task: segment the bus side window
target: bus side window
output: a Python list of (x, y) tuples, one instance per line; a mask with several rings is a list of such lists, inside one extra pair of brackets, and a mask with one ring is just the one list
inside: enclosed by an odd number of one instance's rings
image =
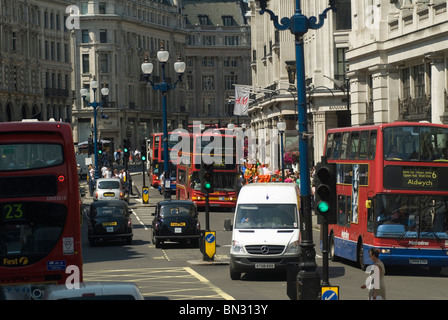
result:
[(352, 132), (351, 137), (350, 147), (349, 152), (349, 159), (358, 159), (359, 138), (360, 133), (358, 132)]
[(342, 141), (341, 148), (340, 159), (347, 159), (347, 153), (349, 145), (350, 132), (344, 132), (342, 136)]
[(338, 159), (339, 157), (339, 153), (341, 141), (341, 133), (335, 133), (333, 137), (333, 148), (332, 155), (331, 159)]
[(375, 158), (376, 148), (377, 134), (376, 130), (372, 130), (370, 136), (368, 151), (368, 153), (367, 155), (369, 160), (373, 160)]
[(329, 133), (327, 136), (326, 149), (325, 154), (328, 159), (332, 158), (332, 151), (333, 137), (333, 133)]
[(369, 135), (369, 131), (361, 131), (360, 143), (359, 148), (359, 154), (358, 159), (363, 160), (365, 160), (367, 156), (368, 149)]
[(372, 198), (370, 198), (366, 201), (368, 201), (370, 205), (368, 208), (366, 205), (367, 215), (367, 231), (369, 232), (373, 232), (374, 228), (374, 212), (373, 208), (374, 202)]

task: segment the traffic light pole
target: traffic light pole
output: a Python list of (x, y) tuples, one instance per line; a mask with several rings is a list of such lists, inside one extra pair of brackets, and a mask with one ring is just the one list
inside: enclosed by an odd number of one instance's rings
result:
[(301, 198), (301, 227), (302, 239), (300, 244), (301, 250), (300, 265), (300, 270), (297, 276), (297, 296), (299, 300), (317, 300), (320, 293), (320, 278), (316, 270), (317, 266), (315, 259), (316, 254), (313, 241), (312, 226), (311, 198), (309, 172), (308, 139), (306, 133), (308, 129), (307, 125), (306, 91), (305, 78), (305, 60), (303, 36), (307, 33), (309, 29), (320, 29), (323, 25), (329, 10), (336, 11), (335, 4), (335, 0), (330, 0), (330, 6), (319, 15), (319, 19), (312, 17), (309, 18), (302, 14), (301, 5), (301, 0), (295, 0), (295, 14), (290, 18), (285, 17), (279, 21), (279, 17), (266, 7), (269, 0), (258, 0), (261, 9), (260, 14), (268, 13), (276, 29), (281, 30), (289, 30), (295, 37), (297, 78), (298, 122), (299, 128), (298, 133), (300, 157), (300, 175), (302, 178), (300, 182)]

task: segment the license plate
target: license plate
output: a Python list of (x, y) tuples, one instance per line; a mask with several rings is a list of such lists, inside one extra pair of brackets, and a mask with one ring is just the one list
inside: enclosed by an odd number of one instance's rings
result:
[(275, 264), (271, 263), (256, 263), (255, 266), (256, 269), (275, 269)]
[(428, 264), (428, 260), (426, 259), (409, 259), (409, 263), (415, 265), (426, 265)]
[(182, 228), (178, 227), (180, 228), (174, 228), (174, 233), (182, 233)]
[(103, 222), (102, 225), (105, 226), (116, 226), (117, 224), (117, 222)]
[(106, 231), (109, 232), (113, 232), (114, 231), (113, 227), (106, 227)]
[(177, 223), (172, 222), (170, 225), (174, 227), (185, 226), (185, 222)]
[(104, 193), (103, 195), (106, 197), (112, 197), (116, 195), (113, 193)]

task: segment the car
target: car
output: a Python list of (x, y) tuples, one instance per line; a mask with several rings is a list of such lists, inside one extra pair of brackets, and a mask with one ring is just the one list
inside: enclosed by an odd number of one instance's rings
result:
[(156, 247), (156, 248), (160, 248), (165, 241), (188, 243), (199, 247), (199, 239), (201, 235), (200, 225), (198, 217), (197, 205), (193, 201), (175, 200), (165, 200), (157, 203), (153, 215), (155, 216), (152, 223), (152, 240)]
[(128, 204), (124, 201), (120, 200), (99, 200), (101, 201), (92, 202), (90, 206), (90, 210), (88, 214), (88, 239), (90, 244), (93, 245), (99, 240), (125, 240), (127, 244), (131, 244), (133, 236), (130, 214), (133, 212), (129, 210)]
[(79, 288), (69, 289), (66, 284), (52, 285), (45, 289), (42, 300), (144, 300), (143, 296), (137, 285), (131, 282), (79, 282)]
[(129, 203), (129, 193), (125, 189), (120, 179), (118, 178), (101, 178), (96, 180), (94, 195), (94, 201), (103, 200), (123, 200)]

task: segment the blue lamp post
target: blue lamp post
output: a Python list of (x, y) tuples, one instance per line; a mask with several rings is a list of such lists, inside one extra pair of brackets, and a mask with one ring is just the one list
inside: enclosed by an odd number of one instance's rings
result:
[(179, 81), (182, 81), (182, 76), (185, 71), (186, 64), (180, 60), (180, 56), (179, 54), (178, 59), (174, 64), (175, 71), (178, 75), (177, 81), (173, 84), (167, 83), (165, 77), (165, 67), (169, 57), (169, 52), (165, 50), (162, 43), (161, 49), (157, 53), (157, 58), (161, 64), (162, 74), (162, 80), (160, 84), (155, 84), (150, 80), (150, 76), (153, 70), (153, 64), (149, 62), (148, 54), (146, 55), (144, 63), (141, 66), (142, 71), (145, 75), (146, 81), (150, 83), (153, 89), (162, 93), (163, 124), (163, 137), (164, 159), (164, 181), (165, 185), (163, 186), (164, 190), (164, 199), (170, 199), (171, 197), (170, 183), (169, 160), (168, 140), (167, 119), (167, 114), (166, 95), (168, 91), (175, 89)]
[(296, 61), (298, 102), (298, 130), (299, 142), (300, 162), (299, 166), (301, 179), (300, 182), (302, 215), (301, 234), (302, 232), (300, 267), (300, 271), (297, 277), (298, 288), (297, 289), (298, 299), (310, 300), (314, 300), (318, 299), (320, 290), (320, 278), (316, 271), (315, 252), (312, 233), (311, 200), (308, 157), (307, 122), (306, 95), (304, 46), (303, 37), (310, 29), (318, 29), (322, 27), (327, 16), (328, 11), (336, 11), (335, 4), (336, 0), (329, 0), (329, 7), (324, 10), (319, 16), (319, 20), (315, 17), (307, 17), (301, 13), (301, 0), (295, 0), (295, 14), (290, 18), (284, 17), (279, 21), (279, 17), (266, 7), (269, 0), (258, 0), (257, 2), (261, 8), (260, 14), (268, 13), (276, 29), (281, 30), (289, 30), (295, 37)]
[[(103, 101), (97, 102), (95, 98), (96, 94), (96, 90), (98, 89), (98, 80), (97, 82), (94, 77), (90, 84), (93, 91), (93, 102), (90, 103), (86, 100), (89, 90), (86, 88), (81, 89), (80, 91), (83, 101), (87, 103), (91, 107), (93, 107), (94, 127), (94, 157), (95, 165), (94, 178), (97, 179), (99, 178), (98, 154), (98, 144), (97, 121), (97, 109), (103, 105)], [(101, 96), (108, 96), (110, 90), (106, 87), (101, 88)]]

